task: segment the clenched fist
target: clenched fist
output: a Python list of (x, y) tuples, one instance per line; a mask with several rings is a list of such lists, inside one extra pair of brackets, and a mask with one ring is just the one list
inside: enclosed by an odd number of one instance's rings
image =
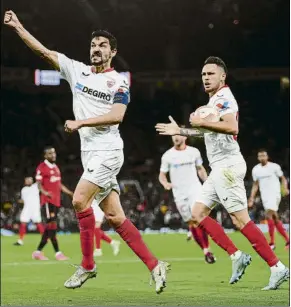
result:
[(21, 25), (21, 24), (18, 19), (16, 15), (13, 11), (9, 10), (11, 11), (6, 11), (4, 17), (4, 24), (5, 24), (10, 27), (12, 28), (16, 28)]
[(71, 133), (81, 128), (82, 127), (81, 122), (82, 121), (76, 120), (67, 120), (64, 127), (66, 132)]

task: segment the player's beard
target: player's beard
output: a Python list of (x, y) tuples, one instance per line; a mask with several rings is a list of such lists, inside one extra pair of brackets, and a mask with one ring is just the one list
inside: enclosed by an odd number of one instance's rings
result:
[[(91, 56), (91, 64), (95, 66), (96, 67), (101, 67), (105, 65), (110, 59), (111, 54), (106, 55), (108, 56), (102, 54), (101, 52), (97, 53), (96, 53)], [(93, 57), (97, 55), (97, 56), (101, 58), (100, 59), (99, 61), (95, 61), (94, 62)]]

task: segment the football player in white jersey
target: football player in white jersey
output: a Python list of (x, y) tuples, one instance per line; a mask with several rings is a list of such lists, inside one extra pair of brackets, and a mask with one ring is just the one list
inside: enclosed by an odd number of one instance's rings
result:
[[(282, 235), (285, 240), (286, 244), (286, 248), (289, 248), (290, 242), (289, 237), (279, 217), (278, 212), (279, 206), (281, 199), (281, 193), (285, 196), (289, 194), (288, 184), (287, 180), (283, 174), (280, 165), (269, 161), (268, 153), (265, 149), (261, 149), (258, 153), (258, 159), (260, 163), (255, 166), (252, 171), (253, 185), (249, 199), (249, 208), (253, 207), (255, 198), (259, 189), (263, 206), (266, 212), (266, 216), (268, 224), (270, 239), (269, 245), (270, 245), (272, 249), (275, 249), (275, 228), (277, 228), (278, 232)], [(282, 193), (281, 189), (280, 180), (282, 184)]]
[(95, 246), (94, 257), (98, 257), (103, 255), (101, 247), (101, 240), (102, 240), (110, 244), (111, 248), (112, 246), (113, 253), (115, 256), (119, 254), (120, 248), (120, 241), (114, 240), (109, 236), (101, 229), (103, 221), (104, 221), (104, 213), (100, 208), (96, 200), (93, 200), (92, 205), (93, 210), (95, 219)]
[(193, 136), (201, 134), (198, 128), (209, 130), (204, 135), (208, 159), (212, 170), (202, 187), (201, 195), (197, 199), (195, 204), (192, 208), (192, 220), (209, 234), (215, 242), (229, 254), (232, 261), (232, 275), (230, 279), (230, 285), (240, 280), (251, 261), (251, 256), (239, 250), (225, 233), (222, 227), (214, 220), (208, 216), (211, 210), (216, 203), (222, 204), (230, 215), (234, 224), (250, 242), (257, 253), (264, 259), (271, 269), (269, 284), (263, 290), (271, 290), (276, 289), (289, 278), (289, 270), (277, 257), (269, 245), (264, 235), (249, 217), (247, 200), (244, 182), (246, 170), (246, 164), (237, 142), (238, 126), (238, 105), (231, 91), (225, 82), (227, 71), (225, 63), (219, 57), (209, 57), (205, 62), (202, 71), (202, 80), (205, 91), (209, 96), (208, 106), (215, 108), (220, 113), (220, 121), (213, 122), (201, 118), (194, 113), (190, 114), (190, 123), (194, 129), (180, 128), (174, 120), (170, 117), (171, 124), (156, 124), (156, 130), (163, 135), (176, 135)]
[(77, 271), (64, 283), (65, 287), (73, 289), (79, 287), (90, 278), (95, 278), (97, 273), (93, 255), (95, 219), (91, 205), (94, 197), (104, 212), (106, 218), (116, 231), (147, 267), (156, 285), (156, 292), (161, 293), (166, 286), (166, 273), (169, 267), (168, 263), (158, 260), (150, 251), (144, 242), (138, 230), (126, 216), (120, 203), (119, 192), (119, 186), (116, 179), (124, 160), (123, 153), (123, 142), (120, 136), (118, 126), (122, 121), (130, 100), (129, 93), (129, 83), (126, 77), (118, 73), (111, 67), (111, 63), (117, 52), (117, 40), (111, 33), (102, 30), (93, 32), (90, 44), (90, 55), (91, 65), (87, 65), (69, 58), (63, 54), (48, 49), (32, 36), (22, 25), (13, 11), (6, 11), (3, 23), (12, 28), (30, 49), (53, 66), (69, 84), (73, 95), (73, 109), (76, 120), (67, 120), (65, 124), (65, 130), (71, 133), (78, 130), (80, 135), (81, 143), (81, 155), (84, 172), (75, 190), (73, 198), (73, 205), (76, 212), (80, 230), (81, 248), (83, 256), (81, 265), (77, 267)]
[(21, 190), (21, 193), (19, 202), (23, 204), (23, 208), (20, 216), (19, 239), (14, 245), (18, 246), (22, 246), (24, 244), (23, 240), (26, 233), (27, 224), (31, 221), (36, 224), (38, 231), (43, 235), (44, 228), (41, 222), (40, 196), (38, 187), (37, 183), (34, 183), (32, 177), (25, 177), (24, 182), (24, 186)]
[[(174, 146), (163, 154), (161, 164), (159, 178), (160, 182), (166, 190), (172, 190), (177, 208), (182, 218), (188, 225), (194, 239), (204, 252), (206, 262), (210, 264), (215, 263), (215, 258), (209, 249), (209, 242), (207, 233), (199, 227), (192, 226), (191, 215), (191, 210), (200, 191), (202, 186), (200, 182), (199, 178), (204, 182), (207, 178), (207, 174), (203, 164), (202, 158), (199, 149), (186, 145), (186, 137), (177, 135), (172, 137), (172, 139)], [(171, 182), (168, 181), (167, 176), (168, 172)]]

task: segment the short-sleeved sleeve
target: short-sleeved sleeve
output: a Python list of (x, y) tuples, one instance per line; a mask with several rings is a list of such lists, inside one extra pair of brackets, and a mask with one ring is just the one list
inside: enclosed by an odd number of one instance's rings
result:
[(125, 76), (121, 75), (120, 74), (120, 78), (118, 86), (114, 95), (113, 103), (122, 103), (120, 104), (128, 105), (130, 101), (130, 95), (129, 82)]
[(258, 179), (256, 174), (256, 170), (255, 166), (252, 170), (252, 175), (253, 181), (257, 181)]
[(202, 159), (200, 151), (197, 149), (196, 154), (195, 165), (197, 166), (201, 166), (203, 163), (203, 159)]
[(161, 160), (161, 164), (160, 171), (165, 173), (169, 172), (170, 166), (165, 156), (166, 155), (163, 155)]
[(41, 164), (37, 167), (36, 171), (36, 175), (35, 178), (37, 182), (42, 182), (43, 178), (43, 172)]
[(278, 178), (282, 177), (283, 176), (283, 172), (280, 166), (281, 165), (275, 164), (275, 173)]
[(232, 101), (230, 100), (232, 99), (227, 99), (227, 97), (222, 97), (224, 98), (219, 98), (215, 100), (214, 104), (218, 111), (219, 111), (220, 117), (221, 117), (227, 114), (236, 113), (238, 112), (238, 108), (236, 104)]
[[(82, 73), (82, 69), (85, 70), (88, 68), (86, 65), (80, 62), (73, 60), (69, 58), (65, 55), (61, 53), (58, 53), (58, 59), (60, 70), (61, 77), (68, 81), (68, 82), (71, 86), (72, 87), (77, 80), (77, 76)], [(84, 71), (84, 73), (86, 72), (88, 71)]]

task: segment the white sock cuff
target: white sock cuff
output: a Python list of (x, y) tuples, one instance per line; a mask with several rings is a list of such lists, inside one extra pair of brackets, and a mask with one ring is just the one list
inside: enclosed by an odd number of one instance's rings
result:
[(235, 254), (230, 255), (231, 260), (236, 260), (240, 258), (242, 254), (243, 253), (239, 250), (234, 253)]

